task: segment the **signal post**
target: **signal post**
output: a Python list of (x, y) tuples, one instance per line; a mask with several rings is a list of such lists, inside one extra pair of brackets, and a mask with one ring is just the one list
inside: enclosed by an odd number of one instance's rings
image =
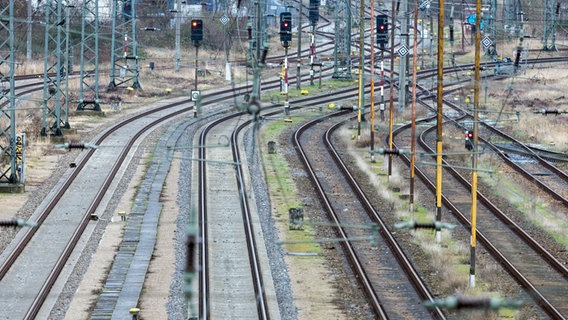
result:
[(195, 102), (194, 117), (198, 117), (198, 111), (199, 107), (198, 103), (200, 100), (200, 93), (197, 88), (198, 80), (198, 50), (200, 42), (203, 38), (203, 21), (199, 19), (195, 19), (191, 21), (191, 39), (194, 43), (195, 47), (195, 80), (194, 89), (191, 93), (191, 97)]
[(284, 116), (287, 117), (290, 115), (290, 111), (288, 91), (288, 49), (290, 45), (292, 38), (292, 17), (290, 12), (284, 12), (280, 14), (280, 40), (285, 50), (285, 55), (283, 68), (284, 76), (284, 87), (285, 96), (284, 109)]
[(320, 6), (319, 0), (310, 0), (309, 7), (309, 19), (312, 26), (311, 42), (310, 49), (310, 85), (314, 85), (314, 75), (315, 71), (314, 70), (315, 48), (315, 38), (316, 26), (319, 20), (319, 4)]

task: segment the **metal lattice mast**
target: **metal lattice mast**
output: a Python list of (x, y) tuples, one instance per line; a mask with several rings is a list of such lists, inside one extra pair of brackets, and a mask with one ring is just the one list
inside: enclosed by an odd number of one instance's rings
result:
[[(139, 68), (137, 52), (136, 17), (136, 6), (137, 1), (129, 0), (113, 0), (112, 5), (113, 18), (112, 23), (111, 60), (110, 82), (109, 87), (114, 88), (124, 86), (129, 84), (134, 89), (140, 89), (139, 74)], [(131, 6), (130, 12), (125, 12), (125, 3)], [(123, 4), (122, 9), (119, 10), (118, 6), (119, 2)], [(123, 42), (123, 46), (118, 45)]]
[(0, 183), (17, 183), (16, 151), (15, 138), (15, 93), (14, 88), (15, 84), (14, 77), (15, 56), (14, 43), (14, 2), (10, 0), (7, 5), (0, 6), (0, 14), (3, 18), (0, 21), (0, 82), (2, 85), (2, 90), (0, 90), (0, 104), (7, 103), (7, 107), (0, 108), (0, 157), (10, 161), (6, 166), (3, 161), (0, 167)]
[[(556, 50), (555, 43), (555, 0), (545, 0), (544, 15), (544, 30), (542, 42), (543, 44), (543, 50)], [(550, 48), (548, 45), (549, 38), (551, 39), (551, 43)]]
[(487, 50), (486, 54), (488, 55), (492, 55), (496, 53), (497, 51), (497, 40), (496, 36), (497, 26), (496, 24), (497, 20), (497, 1), (495, 0), (491, 0), (490, 5), (490, 14), (488, 18), (485, 22), (484, 29), (486, 25), (490, 33), (490, 36), (493, 41), (493, 46), (494, 50), (491, 50), (491, 48), (487, 48)]
[(64, 27), (66, 23), (66, 14), (63, 9), (64, 5), (61, 1), (53, 0), (46, 1), (45, 12), (45, 19), (44, 74), (43, 107), (41, 136), (45, 136), (49, 135), (62, 136), (61, 129), (67, 127), (69, 123), (65, 123), (67, 116), (65, 107), (67, 104), (67, 98), (64, 78), (67, 72), (65, 63), (66, 51), (66, 42), (67, 34)]
[(335, 35), (334, 58), (334, 69), (333, 78), (348, 79), (352, 78), (351, 44), (351, 12), (348, 0), (336, 0), (335, 9)]
[(88, 110), (101, 111), (99, 97), (99, 39), (98, 35), (99, 25), (99, 0), (83, 0), (82, 9), (81, 45), (80, 78), (79, 98), (77, 110)]
[(175, 15), (175, 67), (175, 71), (179, 71), (181, 67), (181, 16), (182, 18), (181, 5), (182, 1), (180, 0), (176, 0)]

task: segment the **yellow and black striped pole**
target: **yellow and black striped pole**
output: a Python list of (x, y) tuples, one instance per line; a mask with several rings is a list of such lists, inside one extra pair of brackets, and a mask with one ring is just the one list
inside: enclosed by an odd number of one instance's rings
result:
[[(435, 219), (437, 222), (441, 222), (442, 212), (442, 156), (443, 134), (442, 125), (443, 127), (443, 76), (444, 42), (444, 0), (440, 0), (439, 4), (438, 25), (438, 37), (437, 82), (437, 126), (436, 149), (436, 214)], [(441, 242), (441, 230), (436, 230), (436, 240)]]
[(471, 239), (470, 262), (470, 287), (475, 287), (475, 259), (476, 237), (476, 216), (477, 194), (477, 163), (478, 157), (477, 153), (478, 149), (478, 125), (479, 123), (478, 112), (480, 104), (480, 53), (481, 49), (480, 46), (481, 36), (480, 32), (481, 14), (481, 0), (477, 0), (476, 7), (476, 23), (475, 46), (475, 57), (474, 80), (474, 110), (473, 129), (472, 170), (471, 197), (472, 201), (471, 208)]

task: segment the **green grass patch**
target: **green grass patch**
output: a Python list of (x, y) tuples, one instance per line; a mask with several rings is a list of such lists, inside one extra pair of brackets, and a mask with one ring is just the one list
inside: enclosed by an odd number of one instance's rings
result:
[[(282, 237), (284, 250), (290, 252), (305, 252), (322, 253), (322, 248), (315, 240), (314, 229), (305, 223), (302, 230), (288, 230), (289, 220), (288, 209), (302, 207), (303, 205), (297, 191), (293, 180), (291, 171), (286, 158), (278, 151), (278, 146), (276, 146), (276, 153), (269, 154), (263, 150), (263, 160), (265, 171), (267, 185), (270, 191), (273, 216), (276, 220), (285, 225), (285, 231)], [(268, 141), (277, 141), (278, 137), (291, 124), (283, 121), (273, 121), (262, 128), (261, 134), (262, 148), (268, 148)], [(294, 118), (300, 121), (310, 118), (307, 113)], [(304, 212), (304, 222), (309, 221), (309, 212)]]
[(504, 176), (498, 173), (491, 175), (481, 172), (480, 177), (484, 183), (490, 186), (495, 195), (508, 199), (529, 221), (547, 233), (563, 246), (568, 249), (568, 234), (564, 231), (568, 227), (562, 217), (558, 217), (555, 213), (551, 211), (547, 204), (530, 194), (526, 194), (522, 187), (514, 182), (509, 180)]

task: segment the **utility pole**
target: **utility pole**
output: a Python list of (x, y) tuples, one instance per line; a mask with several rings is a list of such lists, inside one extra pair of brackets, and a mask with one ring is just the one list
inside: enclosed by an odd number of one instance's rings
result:
[[(254, 37), (256, 40), (256, 55), (252, 58), (250, 62), (253, 69), (253, 86), (250, 99), (246, 106), (246, 111), (253, 115), (255, 121), (259, 119), (259, 115), (261, 110), (260, 91), (260, 78), (263, 67), (265, 66), (266, 58), (269, 49), (265, 44), (263, 37), (261, 37), (261, 27), (266, 25), (262, 22), (263, 20), (266, 5), (265, 0), (260, 0), (257, 2), (256, 13), (256, 19), (255, 23), (256, 29), (256, 33)], [(248, 35), (253, 38), (252, 31)], [(259, 50), (262, 42), (262, 51)]]
[[(395, 4), (395, 0), (392, 0), (391, 5), (391, 18), (392, 30), (390, 36), (390, 71), (389, 104), (389, 134), (388, 149), (393, 151), (393, 135), (394, 113), (394, 99), (391, 98), (394, 97), (394, 85), (392, 79), (394, 79), (394, 63), (395, 31), (395, 21), (396, 15)], [(392, 155), (393, 154), (389, 153), (388, 158), (388, 177), (390, 178), (392, 174)]]
[(297, 53), (297, 61), (296, 82), (296, 88), (299, 92), (301, 89), (301, 50), (302, 28), (302, 2), (301, 0), (298, 4), (297, 29), (298, 38)]
[(374, 162), (374, 157), (375, 133), (375, 109), (374, 105), (375, 101), (375, 58), (374, 60), (375, 54), (375, 7), (374, 0), (370, 0), (370, 51), (370, 79), (371, 83), (370, 98), (370, 103), (371, 123), (370, 127), (371, 131), (371, 137), (370, 135), (371, 143), (370, 149), (371, 153), (371, 161)]
[(176, 18), (175, 19), (175, 71), (177, 72), (180, 70), (181, 66), (181, 19), (182, 15), (181, 8), (182, 0), (176, 0), (176, 6), (174, 12)]
[(358, 121), (357, 138), (359, 141), (361, 134), (361, 124), (364, 120), (364, 71), (364, 59), (365, 55), (364, 44), (364, 6), (364, 0), (360, 0), (360, 13), (359, 36), (359, 51), (360, 55), (359, 57), (360, 61), (359, 65), (358, 84)]
[(33, 27), (32, 18), (32, 13), (33, 15), (32, 6), (32, 1), (28, 1), (27, 4), (27, 17), (26, 38), (26, 58), (28, 61), (32, 59), (32, 25)]
[(470, 287), (475, 287), (475, 270), (476, 248), (476, 230), (477, 184), (478, 142), (478, 132), (479, 120), (478, 113), (480, 105), (480, 87), (481, 73), (480, 68), (481, 34), (480, 30), (481, 16), (481, 0), (477, 0), (476, 11), (476, 20), (475, 49), (474, 85), (474, 103), (473, 136), (472, 172), (471, 197), (472, 202), (471, 211), (471, 231), (470, 264)]
[[(436, 206), (435, 221), (441, 222), (442, 216), (442, 164), (443, 128), (443, 75), (444, 53), (444, 14), (445, 2), (444, 0), (440, 0), (438, 18), (438, 31), (437, 74), (437, 126), (436, 149)], [(437, 229), (436, 232), (436, 238), (439, 243), (441, 240), (441, 230)]]
[[(399, 71), (399, 95), (398, 108), (399, 112), (403, 112), (406, 106), (407, 84), (408, 62), (408, 55), (400, 56)], [(408, 0), (402, 0), (400, 14), (402, 18), (401, 21), (401, 41), (404, 41), (404, 45), (409, 49), (409, 23), (408, 4)], [(395, 30), (393, 27), (393, 32)]]
[(266, 24), (264, 19), (266, 8), (266, 4), (265, 0), (260, 0), (256, 2), (256, 10), (255, 31), (255, 44), (256, 42), (255, 51), (256, 53), (254, 61), (255, 74), (253, 82), (253, 98), (256, 94), (256, 98), (260, 101), (261, 91), (261, 84), (260, 77), (261, 65), (264, 66), (265, 59), (264, 54), (268, 52), (264, 42), (263, 35), (265, 34)]
[(491, 0), (490, 13), (489, 17), (488, 18), (485, 23), (484, 27), (488, 26), (487, 27), (490, 31), (491, 39), (494, 43), (493, 47), (491, 47), (487, 48), (487, 50), (486, 54), (489, 56), (493, 55), (497, 53), (497, 40), (496, 36), (497, 24), (497, 18), (496, 20), (497, 14), (497, 0)]
[[(417, 73), (418, 41), (417, 37), (418, 33), (418, 10), (414, 9), (413, 30), (413, 71), (412, 80), (412, 104), (411, 135), (410, 176), (409, 206), (410, 212), (414, 212), (414, 198), (415, 168), (415, 164), (416, 124), (416, 115), (417, 79)], [(418, 0), (414, 0), (414, 8), (418, 8)]]

